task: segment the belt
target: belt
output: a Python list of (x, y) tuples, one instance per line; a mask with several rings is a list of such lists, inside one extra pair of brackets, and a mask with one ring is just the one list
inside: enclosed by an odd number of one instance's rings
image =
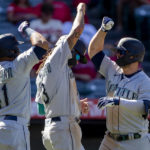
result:
[[(62, 117), (51, 117), (53, 118), (45, 119), (49, 122), (54, 122), (61, 121), (67, 118), (65, 117), (66, 118)], [(76, 117), (74, 118), (77, 123), (80, 123), (80, 119)], [(68, 118), (67, 119), (68, 121)], [(49, 121), (49, 119), (50, 119), (50, 120)]]
[(17, 116), (6, 115), (5, 117), (4, 115), (4, 120), (10, 120), (17, 121)]
[(52, 116), (51, 121), (55, 121), (53, 122), (57, 121), (61, 121), (61, 118), (59, 117), (53, 117)]
[[(53, 122), (57, 121), (61, 121), (61, 117), (53, 117), (52, 116), (51, 121), (55, 121)], [(80, 121), (80, 119), (76, 117), (75, 120), (75, 121), (79, 123)]]
[(141, 135), (138, 133), (131, 133), (123, 135), (121, 134), (114, 134), (110, 132), (108, 132), (108, 136), (117, 141), (131, 140), (141, 138)]

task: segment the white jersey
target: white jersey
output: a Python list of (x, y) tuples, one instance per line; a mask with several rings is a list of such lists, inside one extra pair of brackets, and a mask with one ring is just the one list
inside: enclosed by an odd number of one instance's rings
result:
[(33, 50), (33, 48), (30, 48), (30, 49), (26, 51), (21, 54), (13, 61), (6, 61), (0, 62), (0, 109), (0, 116), (11, 115), (21, 117), (26, 119), (27, 121), (28, 122), (30, 118), (30, 104), (31, 100), (30, 77), (30, 72), (33, 66), (39, 61), (36, 55)]
[[(148, 76), (142, 71), (140, 71), (136, 73), (130, 77), (125, 77), (127, 76), (123, 75), (123, 71), (116, 63), (106, 56), (104, 56), (99, 71), (101, 74), (105, 76), (106, 80), (106, 82), (107, 96), (112, 97), (116, 97), (123, 98), (127, 100), (130, 100), (130, 102), (121, 100), (120, 105), (115, 107), (107, 108), (107, 129), (112, 133), (125, 133), (136, 132), (134, 133), (141, 132), (148, 132), (148, 120), (143, 118), (142, 115), (143, 115), (145, 110), (144, 109), (143, 101), (141, 100), (150, 100), (150, 80)], [(134, 103), (131, 103), (131, 99), (132, 101)]]
[(39, 73), (36, 81), (37, 87), (37, 92), (35, 101), (44, 105), (45, 106), (46, 118), (49, 118), (59, 116), (68, 116), (79, 117), (80, 113), (79, 104), (79, 98), (78, 94), (74, 75), (72, 71), (69, 67), (68, 65), (68, 61), (72, 56), (71, 51), (69, 48), (68, 43), (66, 39), (65, 38), (63, 42), (58, 44), (54, 49), (52, 53), (48, 58), (45, 63), (44, 67), (41, 69)]

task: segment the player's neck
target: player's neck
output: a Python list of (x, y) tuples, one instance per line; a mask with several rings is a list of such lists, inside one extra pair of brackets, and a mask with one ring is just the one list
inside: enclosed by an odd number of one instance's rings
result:
[(124, 67), (122, 67), (123, 71), (125, 75), (129, 75), (133, 74), (139, 70), (139, 64), (140, 63), (136, 62), (134, 63), (133, 63)]

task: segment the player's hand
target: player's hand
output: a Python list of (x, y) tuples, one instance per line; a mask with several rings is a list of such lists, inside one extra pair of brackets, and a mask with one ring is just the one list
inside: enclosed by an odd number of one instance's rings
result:
[(83, 114), (87, 114), (89, 112), (89, 108), (88, 99), (86, 98), (81, 100), (80, 101), (81, 111)]
[(112, 107), (116, 105), (119, 105), (119, 100), (117, 99), (115, 99), (107, 97), (103, 97), (99, 99), (97, 106), (98, 108), (103, 110), (104, 108), (108, 107)]
[(78, 11), (82, 11), (85, 16), (86, 6), (86, 4), (84, 3), (79, 3), (77, 7), (77, 11), (80, 12)]
[(113, 25), (114, 27), (114, 22), (111, 18), (107, 17), (103, 17), (101, 28), (102, 31), (107, 32), (112, 29)]
[(29, 28), (29, 22), (28, 21), (24, 21), (19, 25), (18, 30), (20, 33), (24, 33), (25, 30), (28, 26)]

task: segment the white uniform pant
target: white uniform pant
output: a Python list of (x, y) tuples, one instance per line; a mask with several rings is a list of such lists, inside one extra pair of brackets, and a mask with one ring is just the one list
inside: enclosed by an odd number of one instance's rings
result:
[(143, 134), (141, 138), (130, 140), (121, 141), (117, 141), (111, 138), (107, 135), (105, 135), (103, 140), (100, 146), (99, 150), (150, 150), (150, 134)]
[(47, 121), (50, 119), (46, 119), (45, 123), (45, 127), (43, 132), (42, 130), (42, 135), (43, 143), (46, 149), (49, 150), (84, 150), (84, 149), (81, 143), (81, 139), (82, 135), (80, 127), (77, 122), (73, 119), (74, 120), (70, 120), (66, 117), (61, 117), (61, 121)]
[(21, 124), (14, 120), (4, 120), (0, 118), (0, 150), (30, 150), (29, 133), (29, 131), (27, 125), (26, 126)]

